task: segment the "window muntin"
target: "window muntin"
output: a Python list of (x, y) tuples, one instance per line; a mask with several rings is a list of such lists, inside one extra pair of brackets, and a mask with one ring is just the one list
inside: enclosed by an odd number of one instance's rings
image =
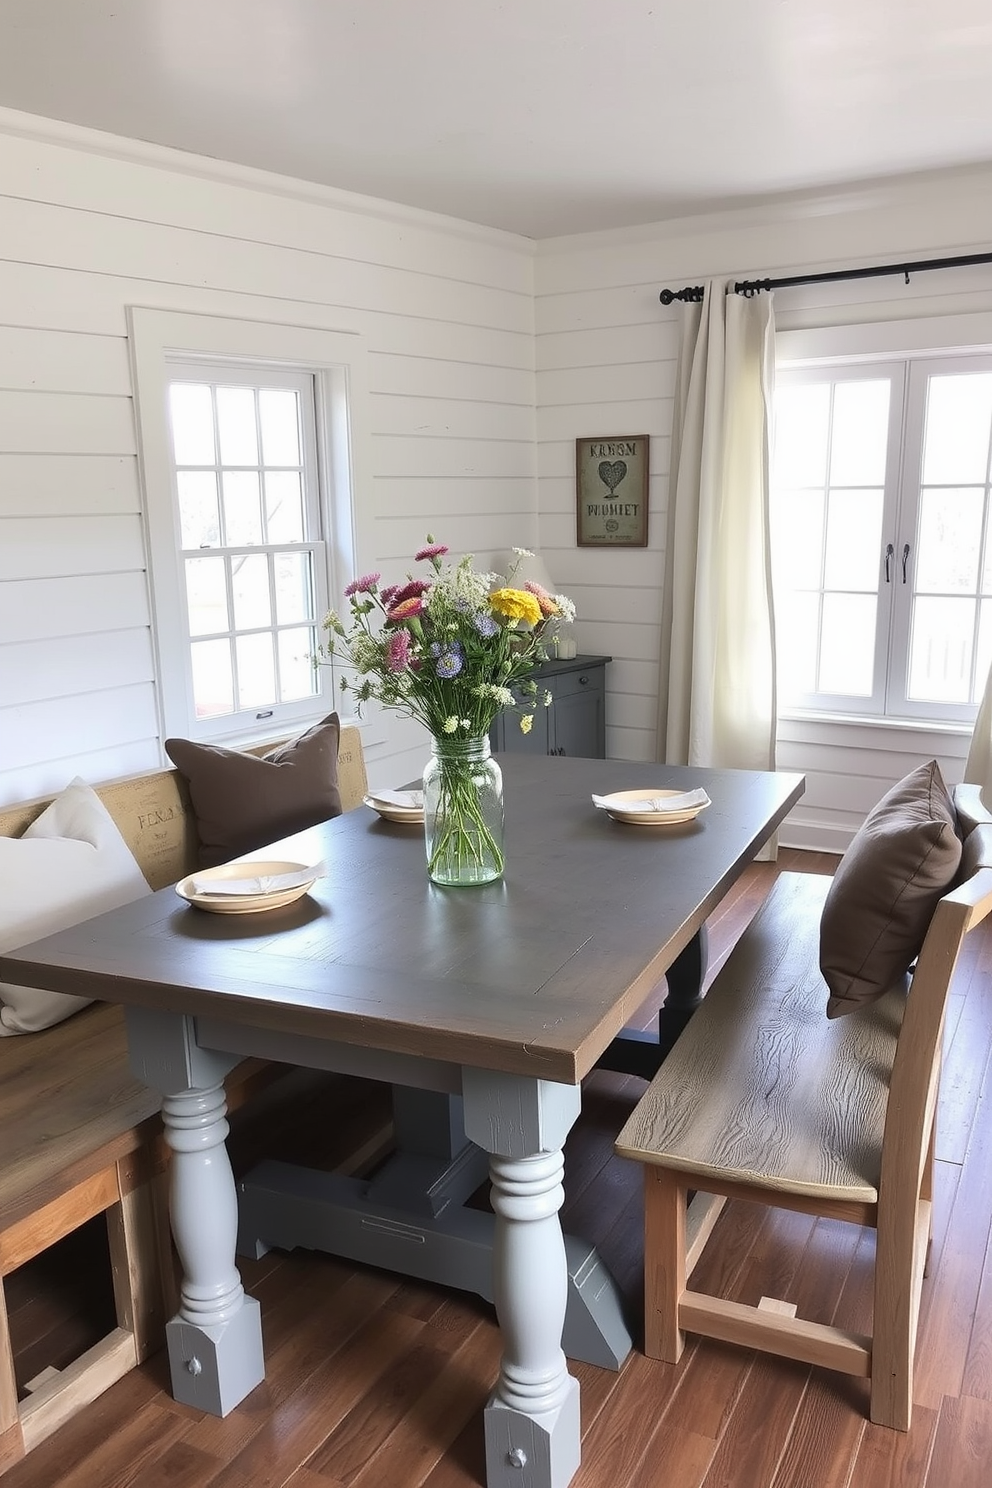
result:
[(170, 359), (167, 371), (170, 440), (177, 511), (192, 715), (207, 734), (214, 723), (226, 731), (239, 722), (249, 726), (303, 704), (313, 707), (320, 694), (320, 678), (310, 660), (318, 648), (320, 618), (327, 607), (326, 562), (323, 543), (315, 432), (315, 390), (311, 374)]
[(966, 357), (920, 357), (898, 363), (856, 362), (778, 372), (773, 463), (773, 539), (781, 703), (829, 712), (972, 721), (992, 658), (992, 538), (989, 533), (990, 453), (992, 446), (992, 355)]

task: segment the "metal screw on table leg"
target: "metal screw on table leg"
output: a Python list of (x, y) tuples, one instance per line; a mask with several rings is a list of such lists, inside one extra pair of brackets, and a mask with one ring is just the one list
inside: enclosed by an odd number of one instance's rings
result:
[(507, 1454), (507, 1460), (510, 1466), (520, 1469), (524, 1468), (527, 1463), (527, 1454), (521, 1447), (513, 1447)]
[(197, 1376), (201, 1374), (202, 1370), (202, 1365), (199, 1359), (195, 1355), (187, 1360), (185, 1366), (190, 1375)]

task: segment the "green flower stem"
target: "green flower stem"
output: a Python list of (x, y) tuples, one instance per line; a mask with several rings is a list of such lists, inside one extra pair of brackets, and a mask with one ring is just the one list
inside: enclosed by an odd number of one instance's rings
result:
[(470, 741), (458, 746), (435, 745), (437, 805), (433, 818), (433, 829), (428, 865), (429, 875), (438, 883), (465, 884), (489, 882), (501, 876), (504, 868), (503, 848), (487, 818), (484, 792), (493, 790), (489, 782), (479, 783), (480, 766), (484, 768), (487, 758), (478, 752), (479, 745)]

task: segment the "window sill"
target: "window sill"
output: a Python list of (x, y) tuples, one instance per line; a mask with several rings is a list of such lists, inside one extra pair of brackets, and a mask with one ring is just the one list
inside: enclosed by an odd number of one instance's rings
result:
[(915, 732), (938, 733), (967, 738), (971, 736), (974, 727), (973, 723), (937, 719), (901, 718), (873, 715), (833, 713), (815, 710), (783, 709), (778, 714), (779, 721), (819, 723), (849, 727), (875, 728), (897, 732)]

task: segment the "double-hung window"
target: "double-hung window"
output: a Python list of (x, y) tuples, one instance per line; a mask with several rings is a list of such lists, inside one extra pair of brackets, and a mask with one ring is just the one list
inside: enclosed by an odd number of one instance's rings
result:
[(313, 708), (321, 683), (311, 659), (317, 654), (319, 621), (329, 606), (318, 478), (313, 377), (309, 374), (169, 359), (167, 368), (172, 465), (178, 517), (185, 641), (189, 651), (192, 712), (204, 733), (212, 722), (227, 728), (237, 718), (251, 724)]
[(992, 353), (842, 361), (778, 370), (775, 396), (772, 515), (780, 706), (847, 715), (958, 722), (973, 721), (992, 658), (992, 533), (990, 529), (990, 460), (992, 456)]
[(364, 374), (359, 338), (350, 334), (134, 308), (129, 313), (148, 544), (152, 627), (163, 734), (236, 743), (302, 728), (336, 706), (336, 670), (314, 662), (322, 637), (321, 622), (356, 566), (357, 541), (354, 490), (354, 430), (356, 406), (363, 396)]

